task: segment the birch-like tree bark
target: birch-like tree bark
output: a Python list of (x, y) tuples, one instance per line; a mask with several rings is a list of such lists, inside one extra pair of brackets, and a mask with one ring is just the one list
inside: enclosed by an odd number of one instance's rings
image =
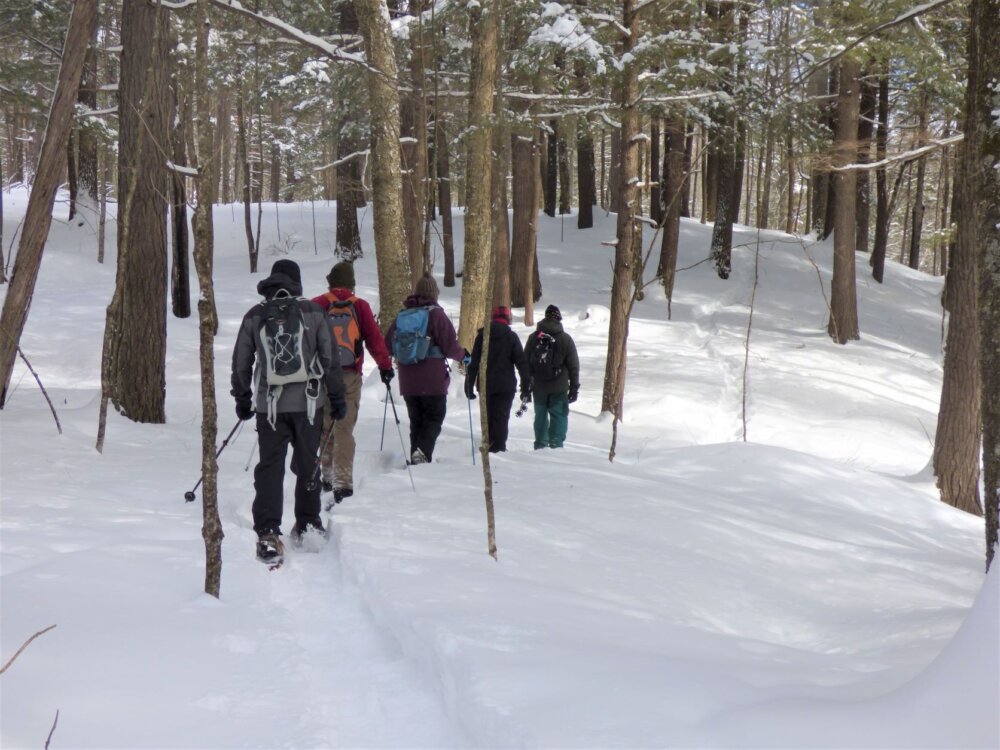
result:
[(218, 509), (216, 444), (218, 431), (215, 372), (214, 341), (219, 328), (214, 296), (213, 271), (214, 228), (212, 210), (215, 199), (217, 153), (213, 149), (214, 142), (207, 80), (208, 64), (209, 0), (198, 0), (196, 22), (196, 62), (195, 75), (196, 121), (198, 153), (197, 204), (193, 214), (194, 258), (200, 290), (198, 302), (202, 408), (202, 491), (203, 521), (202, 532), (206, 553), (205, 592), (217, 598), (220, 594), (222, 563), (221, 547), (224, 535)]
[(471, 57), (467, 181), (467, 212), (465, 224), (464, 267), (458, 338), (463, 347), (471, 351), (477, 329), (483, 325), (486, 297), (491, 294), (489, 273), (492, 250), (492, 214), (493, 128), (491, 121), (494, 108), (494, 89), (498, 57), (499, 22), (497, 0), (491, 0), (470, 10)]
[(402, 179), (399, 150), (400, 118), (397, 69), (388, 9), (385, 0), (353, 0), (370, 68), (366, 71), (371, 112), (373, 146), (372, 151), (372, 178), (374, 229), (379, 285), (380, 306), (379, 319), (383, 332), (387, 329), (411, 288), (411, 270), (405, 242), (401, 241), (405, 236), (402, 196)]
[(97, 23), (97, 0), (76, 0), (70, 18), (56, 87), (43, 140), (37, 169), (29, 198), (14, 268), (0, 318), (0, 409), (4, 406), (20, 339), (30, 307), (51, 222), (55, 196), (65, 164), (65, 155), (87, 47)]
[(637, 266), (641, 265), (641, 229), (635, 220), (639, 210), (638, 175), (638, 160), (639, 112), (637, 106), (639, 95), (638, 72), (632, 53), (639, 34), (639, 23), (634, 0), (622, 0), (622, 26), (625, 31), (621, 46), (622, 70), (617, 102), (620, 109), (620, 126), (621, 162), (619, 183), (614, 187), (619, 196), (619, 209), (617, 214), (615, 255), (611, 297), (607, 356), (602, 398), (602, 411), (613, 413), (616, 423), (621, 420), (625, 382), (625, 365), (630, 314)]

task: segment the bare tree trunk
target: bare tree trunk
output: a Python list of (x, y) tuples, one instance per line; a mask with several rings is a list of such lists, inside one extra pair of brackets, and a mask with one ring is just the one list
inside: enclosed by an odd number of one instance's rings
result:
[(978, 200), (977, 240), (980, 251), (979, 324), (984, 481), (986, 528), (986, 569), (994, 561), (998, 543), (998, 526), (1000, 522), (1000, 199), (1000, 122), (996, 117), (998, 94), (995, 83), (1000, 75), (1000, 2), (996, 0), (972, 0), (970, 8), (969, 66), (967, 102), (966, 139), (971, 129), (979, 143), (978, 180), (972, 191)]
[[(842, 344), (860, 338), (857, 308), (855, 257), (856, 220), (855, 207), (857, 191), (855, 170), (833, 172), (835, 205), (834, 226), (834, 256), (830, 302), (831, 306), (828, 332), (836, 342)], [(836, 138), (835, 168), (853, 163), (857, 155), (856, 141), (859, 115), (859, 64), (846, 56), (841, 59)]]
[(400, 117), (398, 92), (395, 84), (398, 74), (386, 0), (354, 0), (369, 62), (376, 72), (367, 72), (373, 137), (372, 174), (374, 226), (380, 301), (380, 326), (386, 330), (409, 292), (411, 276), (407, 248), (399, 240), (405, 236), (405, 231), (401, 193), (402, 183), (399, 149)]
[(535, 188), (536, 184), (533, 129), (521, 127), (512, 131), (512, 202), (513, 214), (511, 267), (520, 273), (514, 273), (511, 279), (511, 305), (517, 307), (525, 306), (526, 300), (530, 300), (533, 275), (533, 258), (535, 250), (535, 225), (537, 220)]
[[(493, 208), (492, 227), (493, 231), (492, 246), (493, 257), (490, 274), (492, 280), (492, 297), (493, 306), (509, 307), (511, 303), (511, 261), (510, 228), (508, 209), (508, 198), (506, 185), (510, 151), (510, 130), (503, 119), (503, 92), (502, 66), (498, 61), (494, 73), (494, 113), (496, 124), (493, 130), (493, 142), (492, 146), (494, 157), (491, 179), (491, 197)], [(490, 318), (487, 314), (485, 325), (488, 327)]]
[(455, 260), (450, 169), (450, 158), (446, 124), (443, 113), (442, 97), (438, 97), (435, 102), (437, 113), (435, 119), (435, 152), (438, 186), (438, 199), (441, 215), (443, 253), (444, 257), (444, 286), (449, 287), (455, 286)]
[(549, 129), (546, 140), (547, 145), (546, 152), (546, 164), (543, 185), (544, 204), (543, 209), (545, 214), (551, 217), (556, 216), (559, 165), (558, 152), (559, 130), (559, 121), (551, 120), (548, 125)]
[[(165, 422), (165, 386), (167, 251), (166, 244), (168, 176), (161, 155), (169, 146), (166, 65), (166, 16), (163, 7), (153, 7), (140, 0), (127, 0), (122, 8), (122, 58), (120, 90), (119, 189), (127, 191), (129, 198), (120, 208), (118, 236), (118, 258), (115, 293), (108, 310), (104, 355), (110, 402), (128, 419), (145, 423)], [(121, 212), (128, 212), (123, 222)]]
[(671, 316), (671, 307), (679, 240), (681, 211), (681, 194), (683, 190), (684, 176), (685, 133), (683, 120), (669, 119), (665, 123), (665, 149), (663, 168), (663, 196), (665, 200), (665, 209), (662, 225), (662, 241), (657, 274), (663, 286), (668, 306), (668, 320)]
[(97, 0), (75, 0), (65, 40), (57, 82), (39, 158), (38, 167), (29, 198), (13, 273), (0, 316), (0, 409), (5, 404), (18, 345), (27, 318), (51, 221), (55, 195), (64, 166), (65, 154), (87, 46), (97, 22)]
[(577, 173), (579, 208), (577, 225), (578, 229), (593, 228), (593, 207), (596, 202), (595, 167), (594, 160), (594, 147), (593, 138), (589, 123), (585, 119), (581, 119), (578, 126), (577, 137)]
[[(920, 264), (920, 250), (924, 213), (924, 192), (926, 175), (927, 155), (922, 155), (917, 162), (916, 184), (914, 190), (909, 246), (909, 266), (914, 269), (918, 269)], [(920, 97), (919, 112), (919, 133), (915, 145), (918, 149), (926, 144), (926, 140), (929, 112), (929, 102), (927, 93), (923, 92)]]
[(230, 113), (229, 90), (225, 88), (218, 88), (218, 105), (216, 119), (215, 137), (216, 141), (215, 153), (219, 154), (220, 164), (217, 177), (220, 181), (216, 195), (216, 202), (229, 203), (233, 201), (232, 191), (230, 158), (231, 136), (232, 131)]
[[(622, 41), (622, 57), (625, 61), (622, 66), (619, 92), (621, 161), (620, 180), (615, 189), (619, 196), (616, 230), (617, 239), (611, 297), (607, 355), (601, 411), (613, 413), (615, 424), (622, 420), (623, 410), (625, 366), (631, 307), (634, 297), (637, 266), (641, 266), (641, 227), (635, 222), (638, 209), (638, 157), (639, 113), (637, 108), (639, 87), (637, 65), (631, 54), (639, 34), (639, 22), (634, 0), (622, 0), (622, 26), (627, 32)], [(613, 447), (609, 458), (613, 460)]]
[(462, 298), (458, 335), (461, 345), (471, 351), (477, 329), (483, 325), (483, 315), (488, 295), (492, 247), (492, 224), (493, 212), (491, 196), (493, 161), (492, 155), (493, 133), (494, 90), (498, 60), (499, 9), (497, 0), (491, 0), (478, 8), (470, 8), (471, 59), (469, 117), (467, 186), (468, 208), (465, 224), (465, 241)]
[(659, 227), (663, 222), (663, 209), (664, 200), (661, 194), (660, 154), (661, 136), (660, 119), (654, 115), (650, 122), (650, 176), (649, 180), (650, 186), (650, 217)]
[(244, 92), (241, 85), (237, 100), (237, 156), (242, 177), (242, 188), (244, 227), (247, 241), (251, 274), (257, 272), (258, 254), (254, 236), (251, 211), (252, 191), (251, 185), (252, 175), (248, 152), (248, 138), (247, 134)]
[[(871, 161), (871, 144), (877, 110), (878, 92), (877, 83), (870, 81), (871, 70), (867, 67), (862, 71), (860, 115), (858, 130), (858, 163), (865, 164)], [(869, 233), (871, 194), (869, 170), (860, 170), (857, 175), (856, 224), (856, 251), (869, 253)]]
[[(888, 240), (890, 217), (886, 167), (881, 165), (876, 171), (876, 219), (874, 245), (870, 262), (873, 269), (873, 278), (879, 283), (883, 282)], [(879, 75), (878, 88), (878, 123), (876, 137), (876, 161), (883, 161), (886, 157), (888, 140), (889, 80), (888, 63)]]
[(357, 215), (357, 208), (364, 203), (361, 170), (357, 158), (346, 159), (357, 150), (357, 143), (347, 137), (344, 126), (347, 122), (342, 122), (337, 144), (337, 160), (340, 162), (336, 168), (336, 228), (335, 253), (337, 257), (352, 261), (363, 256), (363, 252)]
[[(191, 316), (188, 259), (189, 245), (187, 215), (187, 200), (184, 175), (176, 170), (170, 174), (172, 202), (171, 208), (172, 228), (171, 300), (174, 317), (185, 318)], [(181, 103), (181, 92), (174, 90), (174, 111), (177, 116), (171, 118), (170, 134), (172, 149), (172, 162), (178, 166), (186, 166), (185, 140), (183, 131), (190, 119), (189, 105)]]
[(202, 532), (206, 553), (205, 593), (218, 598), (220, 594), (222, 562), (221, 547), (224, 536), (218, 509), (216, 445), (218, 420), (216, 398), (214, 342), (218, 327), (213, 284), (213, 260), (214, 230), (212, 213), (217, 179), (214, 171), (218, 153), (213, 135), (207, 85), (208, 61), (208, 0), (198, 0), (196, 32), (195, 104), (198, 148), (198, 178), (197, 203), (193, 218), (195, 245), (194, 258), (200, 289), (198, 305), (199, 317), (202, 409), (202, 487), (203, 521)]
[(571, 213), (573, 199), (570, 169), (570, 162), (567, 135), (569, 131), (568, 123), (564, 123), (560, 128), (557, 146), (559, 181), (559, 213), (564, 215)]

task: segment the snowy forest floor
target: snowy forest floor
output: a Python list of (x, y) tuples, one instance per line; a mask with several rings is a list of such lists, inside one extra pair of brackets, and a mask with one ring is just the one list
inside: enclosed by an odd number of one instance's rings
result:
[[(182, 501), (201, 471), (197, 318), (168, 320), (167, 424), (141, 426), (111, 413), (104, 454), (95, 452), (104, 314), (115, 284), (114, 253), (99, 266), (93, 228), (69, 226), (59, 203), (21, 346), (53, 398), (64, 432), (60, 436), (32, 376), (19, 361), (0, 423), (0, 653), (6, 661), (31, 634), (55, 623), (0, 678), (0, 743), (5, 748), (42, 746), (59, 710), (52, 747), (998, 747), (1000, 576), (983, 583), (983, 521), (940, 504), (929, 467), (941, 380), (941, 281), (890, 262), (883, 286), (871, 281), (864, 256), (857, 256), (861, 341), (837, 347), (825, 333), (832, 248), (782, 234), (737, 227), (732, 278), (721, 282), (706, 259), (711, 228), (685, 219), (671, 321), (657, 285), (635, 309), (630, 332), (625, 415), (613, 464), (607, 461), (612, 422), (599, 414), (608, 324), (613, 215), (580, 232), (573, 216), (540, 219), (539, 254), (545, 304), (558, 304), (581, 353), (582, 385), (565, 450), (532, 451), (531, 416), (511, 420), (510, 451), (493, 459), (499, 560), (488, 557), (481, 471), (471, 463), (468, 407), (456, 372), (435, 464), (414, 467), (412, 492), (385, 392), (369, 359), (358, 427), (355, 493), (330, 516), (331, 542), (315, 554), (292, 551), (283, 569), (271, 573), (254, 559), (251, 513), (254, 434), (248, 423), (220, 458), (220, 507), (225, 533), (221, 600), (205, 596), (200, 504)], [(255, 285), (279, 256), (301, 264), (306, 296), (322, 293), (331, 264), (336, 208), (318, 203), (302, 205), (265, 206), (261, 273), (249, 275), (239, 206), (218, 206), (215, 286), (220, 316), (216, 353), (221, 440), (236, 421), (228, 391), (230, 356), (241, 315), (256, 301)], [(357, 262), (358, 292), (379, 309), (369, 209), (362, 213), (365, 257)], [(8, 246), (25, 210), (26, 191), (4, 194), (3, 239)], [(759, 238), (758, 281), (746, 377), (747, 441), (742, 436), (745, 340)], [(441, 304), (457, 323), (460, 288), (443, 289)], [(291, 522), (291, 473), (286, 478), (286, 534)], [(456, 243), (461, 251), (462, 214), (456, 210)], [(403, 439), (407, 417), (397, 392)]]

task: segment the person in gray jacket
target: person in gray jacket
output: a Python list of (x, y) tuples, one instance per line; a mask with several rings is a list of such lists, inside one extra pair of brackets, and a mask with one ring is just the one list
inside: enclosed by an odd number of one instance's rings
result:
[[(325, 384), (332, 416), (336, 420), (344, 417), (346, 408), (341, 368), (335, 359), (331, 333), (323, 307), (302, 297), (301, 275), (298, 264), (283, 258), (273, 264), (270, 275), (258, 284), (257, 290), (265, 299), (250, 309), (243, 318), (233, 352), (231, 385), (238, 417), (246, 421), (256, 416), (260, 459), (254, 471), (255, 496), (252, 509), (255, 530), (258, 536), (257, 555), (264, 562), (280, 561), (284, 548), (280, 538), (283, 507), (283, 485), (287, 448), (292, 445), (292, 470), (296, 475), (293, 540), (298, 542), (305, 531), (312, 529), (326, 535), (320, 516), (320, 484), (316, 469), (323, 422), (323, 407), (316, 404), (321, 383)], [(270, 302), (287, 299), (298, 306), (300, 327), (294, 345), (288, 347), (308, 370), (308, 379), (297, 383), (294, 376), (279, 385), (268, 384), (276, 369), (273, 343), (269, 345), (267, 329)]]

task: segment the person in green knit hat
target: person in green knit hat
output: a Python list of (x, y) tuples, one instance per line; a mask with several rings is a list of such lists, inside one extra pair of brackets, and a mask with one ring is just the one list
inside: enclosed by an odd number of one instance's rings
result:
[(561, 311), (554, 305), (549, 305), (545, 311), (545, 317), (537, 324), (536, 331), (530, 335), (525, 348), (525, 354), (531, 376), (528, 388), (522, 384), (521, 401), (534, 403), (534, 449), (563, 447), (568, 429), (569, 404), (577, 400), (580, 385), (579, 374), (579, 359), (574, 340), (563, 328)]

